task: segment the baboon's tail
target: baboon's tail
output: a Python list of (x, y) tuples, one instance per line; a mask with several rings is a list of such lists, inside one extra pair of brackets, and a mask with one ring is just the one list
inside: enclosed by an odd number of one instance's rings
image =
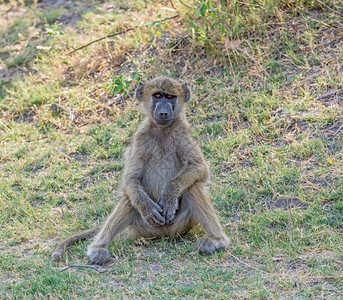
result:
[(95, 234), (99, 231), (101, 227), (97, 225), (97, 227), (86, 230), (79, 233), (71, 236), (61, 241), (57, 244), (53, 253), (51, 257), (54, 262), (58, 262), (62, 259), (64, 252), (69, 245), (77, 241), (87, 239)]

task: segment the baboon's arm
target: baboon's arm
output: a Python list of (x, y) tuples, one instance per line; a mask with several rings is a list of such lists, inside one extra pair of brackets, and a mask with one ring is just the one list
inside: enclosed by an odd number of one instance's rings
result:
[(209, 171), (206, 163), (202, 155), (199, 147), (195, 144), (191, 138), (185, 138), (180, 145), (180, 152), (179, 156), (183, 163), (183, 166), (177, 175), (170, 181), (166, 183), (164, 188), (160, 196), (171, 200), (179, 197), (185, 190), (191, 186), (197, 181), (206, 181), (209, 176)]
[[(187, 136), (183, 134), (183, 140), (178, 142), (179, 147), (178, 152), (178, 156), (183, 166), (177, 175), (171, 180), (165, 183), (165, 184), (157, 202), (163, 208), (163, 215), (167, 225), (175, 219), (176, 212), (179, 206), (179, 200), (182, 193), (196, 182), (199, 181), (207, 182), (209, 171), (206, 163), (198, 147), (191, 138), (187, 138)], [(193, 199), (196, 201), (199, 199)]]

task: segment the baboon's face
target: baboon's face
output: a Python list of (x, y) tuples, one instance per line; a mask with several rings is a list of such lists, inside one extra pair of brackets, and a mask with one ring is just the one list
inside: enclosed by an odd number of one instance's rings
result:
[(170, 126), (173, 122), (184, 109), (184, 103), (190, 100), (190, 91), (188, 86), (186, 83), (182, 84), (168, 77), (158, 77), (144, 84), (140, 82), (136, 90), (136, 97), (142, 104), (143, 109), (146, 114), (150, 115), (154, 122), (159, 126)]
[(152, 106), (151, 115), (152, 115), (155, 122), (158, 126), (167, 126), (171, 124), (173, 122), (175, 113), (175, 106), (177, 102), (177, 96), (168, 94), (161, 91), (158, 91), (152, 95)]

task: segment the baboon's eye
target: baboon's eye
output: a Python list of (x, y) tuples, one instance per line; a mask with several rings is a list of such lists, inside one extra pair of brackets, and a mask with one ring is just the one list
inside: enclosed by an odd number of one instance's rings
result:
[(153, 95), (155, 96), (153, 97), (157, 98), (161, 98), (163, 96), (159, 93), (157, 93)]
[(166, 94), (166, 98), (171, 99), (172, 99), (176, 96), (173, 95), (170, 95)]

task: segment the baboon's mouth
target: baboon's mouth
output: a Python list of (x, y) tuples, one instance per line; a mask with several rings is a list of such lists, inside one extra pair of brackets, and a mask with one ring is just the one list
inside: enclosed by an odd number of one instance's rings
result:
[(161, 126), (168, 126), (172, 123), (173, 119), (161, 119), (155, 118), (155, 121), (156, 125)]

